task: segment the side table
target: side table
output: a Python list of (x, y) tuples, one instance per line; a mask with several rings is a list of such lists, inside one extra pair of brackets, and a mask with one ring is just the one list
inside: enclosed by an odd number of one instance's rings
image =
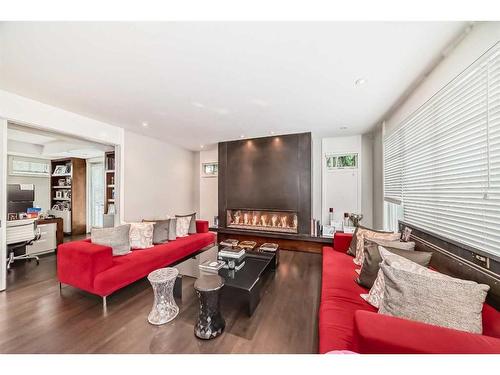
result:
[(194, 285), (194, 288), (198, 296), (200, 304), (200, 310), (198, 320), (194, 328), (194, 333), (196, 337), (206, 340), (214, 338), (222, 334), (225, 327), (225, 321), (222, 316), (220, 310), (220, 291), (224, 285), (224, 281), (219, 275), (206, 273), (202, 272), (200, 276), (196, 281)]
[(151, 324), (158, 325), (164, 324), (174, 319), (180, 311), (174, 299), (173, 293), (174, 285), (178, 275), (178, 269), (168, 267), (156, 270), (152, 272), (147, 276), (152, 286), (154, 293), (154, 300), (153, 307), (148, 317), (148, 320)]

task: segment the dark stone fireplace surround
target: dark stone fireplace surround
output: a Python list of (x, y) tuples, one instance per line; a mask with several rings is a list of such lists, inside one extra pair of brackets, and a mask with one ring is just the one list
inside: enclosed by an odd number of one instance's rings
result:
[[(289, 238), (293, 236), (309, 236), (310, 230), (312, 192), (311, 187), (312, 170), (311, 157), (311, 133), (299, 133), (218, 143), (218, 152), (219, 167), (218, 176), (218, 202), (219, 232), (228, 229), (227, 210), (243, 210), (292, 212), (297, 214), (297, 227), (296, 234), (280, 233), (279, 228), (273, 228), (272, 233), (274, 238), (278, 237)], [(257, 232), (251, 229), (239, 228), (237, 232), (253, 234)], [(266, 231), (260, 231), (259, 235), (265, 235)]]

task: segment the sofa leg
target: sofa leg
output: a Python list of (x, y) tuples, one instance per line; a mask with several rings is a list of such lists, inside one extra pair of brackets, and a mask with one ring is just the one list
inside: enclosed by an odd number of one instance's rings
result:
[(62, 289), (62, 284), (63, 283), (59, 282), (59, 291), (61, 295)]
[(106, 299), (107, 297), (105, 296), (103, 297), (102, 298), (103, 310), (106, 311), (107, 307), (107, 299)]

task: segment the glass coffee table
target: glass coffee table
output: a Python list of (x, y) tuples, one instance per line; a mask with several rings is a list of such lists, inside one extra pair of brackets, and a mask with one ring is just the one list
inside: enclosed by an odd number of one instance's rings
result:
[(272, 253), (264, 253), (247, 250), (244, 259), (245, 264), (239, 271), (222, 268), (218, 271), (219, 275), (224, 279), (223, 298), (237, 297), (243, 299), (247, 307), (247, 312), (250, 317), (253, 314), (260, 301), (261, 290), (264, 279), (267, 273), (273, 271), (276, 263), (275, 259), (276, 255)]

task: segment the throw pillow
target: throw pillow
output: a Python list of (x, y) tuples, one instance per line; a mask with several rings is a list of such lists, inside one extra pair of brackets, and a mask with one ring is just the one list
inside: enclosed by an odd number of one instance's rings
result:
[(176, 218), (184, 218), (188, 217), (190, 218), (188, 232), (186, 233), (191, 234), (195, 234), (197, 233), (196, 228), (196, 213), (191, 213), (193, 214), (183, 215), (175, 215)]
[(148, 220), (143, 219), (143, 222), (152, 222), (154, 226), (153, 229), (153, 244), (158, 244), (167, 243), (169, 239), (169, 233), (170, 219)]
[(144, 222), (140, 223), (130, 223), (130, 231), (129, 235), (130, 239), (130, 246), (134, 249), (144, 249), (153, 247), (153, 236), (154, 226), (153, 222)]
[(127, 224), (111, 228), (91, 228), (91, 242), (95, 244), (111, 247), (113, 256), (118, 256), (128, 254), (130, 251), (129, 233), (131, 225)]
[(415, 244), (414, 242), (384, 241), (365, 239), (364, 258), (359, 278), (356, 281), (362, 286), (368, 288), (372, 287), (376, 279), (382, 260), (379, 250), (379, 245), (383, 243), (385, 249), (394, 254), (401, 256), (425, 267), (429, 265), (432, 256), (432, 252), (410, 251), (414, 249)]
[(173, 241), (176, 240), (177, 236), (177, 229), (176, 231), (177, 225), (177, 219), (175, 218), (170, 218), (169, 220), (168, 235), (168, 239), (169, 241)]
[(184, 237), (188, 236), (189, 228), (191, 220), (191, 216), (176, 216), (176, 236), (179, 237)]
[(368, 231), (376, 233), (382, 233), (391, 234), (394, 232), (381, 231), (372, 229), (358, 225), (355, 230), (353, 234), (351, 242), (348, 250), (347, 253), (348, 254), (354, 257), (356, 256), (356, 251), (358, 244), (358, 234), (364, 232), (364, 231)]
[(384, 296), (380, 306), (379, 313), (413, 320), (444, 327), (480, 334), (482, 333), (482, 313), (483, 305), (490, 287), (487, 285), (451, 277), (428, 269), (405, 259), (401, 261), (400, 257), (390, 256), (385, 258), (381, 266), (384, 277)]
[(353, 261), (356, 264), (361, 266), (363, 264), (364, 252), (364, 238), (371, 239), (378, 239), (391, 241), (395, 241), (399, 240), (401, 235), (400, 233), (384, 232), (380, 232), (374, 231), (370, 229), (360, 229), (357, 234), (356, 247), (356, 255)]
[[(384, 276), (383, 272), (379, 268), (376, 279), (374, 283), (368, 294), (361, 294), (361, 297), (373, 306), (379, 308), (384, 297)], [(382, 264), (388, 256), (392, 255), (398, 258), (398, 256), (391, 253), (383, 247), (378, 247), (379, 253), (382, 259)]]

